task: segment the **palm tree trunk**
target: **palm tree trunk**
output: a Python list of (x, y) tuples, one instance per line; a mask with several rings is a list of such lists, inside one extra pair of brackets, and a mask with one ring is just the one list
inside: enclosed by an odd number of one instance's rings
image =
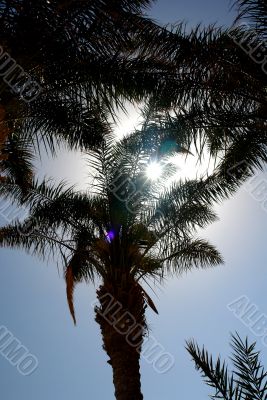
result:
[(144, 314), (146, 306), (141, 291), (137, 285), (133, 283), (130, 288), (128, 285), (128, 290), (114, 289), (112, 285), (106, 284), (100, 287), (97, 293), (98, 299), (100, 303), (100, 307), (96, 307), (96, 322), (100, 325), (103, 341), (103, 347), (109, 358), (108, 363), (112, 366), (113, 372), (113, 381), (115, 389), (115, 396), (117, 400), (142, 400), (143, 396), (141, 392), (140, 371), (140, 356), (141, 348), (146, 327)]
[[(9, 131), (7, 124), (5, 121), (6, 111), (4, 107), (0, 104), (0, 162), (5, 160), (9, 157), (5, 154), (3, 154), (3, 151), (5, 143), (8, 137)], [(6, 177), (1, 175), (1, 168), (0, 170), (0, 184), (6, 182)]]
[(9, 133), (9, 130), (5, 121), (6, 113), (6, 111), (3, 105), (1, 103), (0, 106), (0, 160), (2, 160), (2, 157), (1, 152), (3, 148)]

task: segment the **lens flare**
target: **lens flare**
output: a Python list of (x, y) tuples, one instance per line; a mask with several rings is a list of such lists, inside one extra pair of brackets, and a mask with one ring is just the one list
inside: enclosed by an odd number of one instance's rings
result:
[(108, 231), (106, 234), (106, 237), (108, 242), (111, 243), (112, 241), (115, 237), (115, 233), (111, 230), (112, 231)]

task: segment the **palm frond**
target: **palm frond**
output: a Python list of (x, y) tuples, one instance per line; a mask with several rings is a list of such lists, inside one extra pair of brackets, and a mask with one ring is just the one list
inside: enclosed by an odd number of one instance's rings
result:
[(189, 271), (193, 268), (205, 268), (218, 265), (223, 263), (223, 260), (220, 254), (214, 246), (210, 244), (206, 241), (201, 239), (189, 240), (185, 239), (179, 244), (174, 244), (166, 251), (170, 254), (162, 260), (167, 264), (171, 266), (174, 272), (181, 273), (185, 271)]
[(186, 345), (187, 350), (191, 356), (195, 363), (196, 369), (200, 371), (202, 377), (207, 385), (211, 387), (215, 390), (215, 394), (211, 397), (214, 399), (235, 400), (239, 400), (243, 399), (243, 394), (241, 390), (235, 385), (234, 375), (229, 373), (226, 364), (218, 357), (216, 363), (213, 359), (205, 349), (206, 348), (200, 349), (194, 341), (188, 341)]
[(75, 282), (71, 265), (68, 265), (66, 269), (65, 277), (66, 283), (66, 290), (68, 303), (70, 312), (73, 319), (74, 324), (76, 325), (76, 320), (74, 307), (73, 300), (73, 296), (75, 284)]
[(232, 360), (235, 368), (234, 373), (236, 377), (235, 380), (236, 384), (246, 393), (246, 398), (251, 398), (261, 400), (265, 398), (267, 394), (267, 373), (261, 363), (259, 357), (260, 353), (255, 350), (256, 342), (249, 344), (247, 338), (243, 341), (237, 333), (234, 335), (232, 335), (231, 345), (233, 352)]
[(6, 140), (1, 152), (0, 170), (4, 177), (6, 183), (12, 183), (17, 184), (20, 188), (23, 194), (25, 195), (32, 184), (33, 175), (34, 171), (33, 162), (34, 157), (33, 152), (32, 144), (26, 139), (21, 138), (17, 133), (12, 135), (9, 135), (7, 140)]
[(237, 18), (236, 22), (243, 19), (247, 20), (248, 24), (252, 26), (256, 33), (266, 40), (267, 16), (267, 5), (265, 0), (238, 0), (233, 3), (238, 9), (239, 14)]
[(249, 344), (247, 338), (243, 341), (237, 333), (232, 335), (231, 344), (233, 351), (232, 360), (235, 368), (232, 373), (229, 373), (226, 363), (221, 361), (219, 356), (215, 362), (203, 346), (202, 351), (194, 341), (187, 341), (186, 348), (196, 365), (196, 369), (200, 371), (205, 383), (215, 390), (215, 394), (211, 397), (215, 399), (234, 400), (241, 400), (254, 399), (261, 400), (266, 399), (267, 389), (266, 379), (267, 375), (259, 359), (259, 352), (255, 350), (256, 343)]

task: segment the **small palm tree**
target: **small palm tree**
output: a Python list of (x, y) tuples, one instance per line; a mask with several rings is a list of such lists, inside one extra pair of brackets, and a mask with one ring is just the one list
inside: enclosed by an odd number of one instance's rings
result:
[[(74, 322), (76, 322), (73, 301), (73, 292), (76, 284), (82, 281), (90, 283), (101, 281), (97, 294), (99, 305), (96, 309), (96, 321), (100, 326), (105, 350), (109, 357), (109, 362), (112, 367), (116, 398), (120, 400), (142, 399), (139, 367), (140, 351), (143, 339), (147, 331), (145, 311), (148, 304), (156, 312), (156, 307), (142, 285), (151, 278), (160, 281), (170, 274), (188, 271), (194, 268), (203, 268), (220, 264), (223, 260), (217, 250), (205, 240), (193, 237), (197, 228), (202, 228), (217, 219), (210, 205), (215, 194), (223, 196), (217, 184), (212, 182), (175, 180), (166, 187), (166, 180), (172, 177), (174, 170), (167, 157), (161, 157), (156, 165), (156, 158), (160, 148), (166, 144), (166, 138), (140, 131), (115, 144), (111, 132), (98, 150), (89, 152), (89, 156), (92, 167), (92, 182), (86, 192), (77, 192), (72, 188), (66, 188), (63, 184), (56, 187), (46, 182), (35, 184), (34, 188), (23, 200), (29, 211), (29, 217), (22, 223), (15, 223), (2, 229), (0, 233), (0, 246), (24, 248), (28, 252), (47, 258), (51, 254), (62, 260), (65, 270), (68, 303)], [(13, 195), (16, 200), (22, 196), (19, 186), (10, 184), (5, 195)], [(162, 168), (161, 177), (149, 178), (146, 168)], [(115, 313), (112, 298), (118, 307)], [(135, 325), (131, 331), (131, 323), (134, 319)]]
[(192, 357), (198, 371), (199, 370), (206, 384), (214, 389), (215, 393), (212, 397), (213, 399), (236, 400), (265, 400), (267, 395), (267, 373), (261, 363), (259, 357), (260, 353), (255, 350), (256, 342), (249, 345), (248, 338), (244, 342), (238, 334), (232, 335), (231, 346), (233, 350), (232, 359), (234, 369), (232, 374), (225, 363), (221, 361), (220, 357), (215, 361), (204, 348), (200, 349), (194, 341), (187, 342), (187, 350)]

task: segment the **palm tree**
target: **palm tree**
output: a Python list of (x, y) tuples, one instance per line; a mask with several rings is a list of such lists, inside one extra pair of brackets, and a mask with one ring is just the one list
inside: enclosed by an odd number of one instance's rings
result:
[(234, 400), (249, 400), (262, 400), (266, 399), (267, 393), (267, 373), (261, 363), (259, 357), (260, 353), (255, 350), (256, 342), (249, 345), (248, 338), (244, 342), (237, 333), (232, 335), (231, 346), (233, 350), (233, 354), (231, 360), (234, 366), (234, 370), (231, 374), (226, 364), (221, 361), (220, 357), (215, 361), (204, 348), (200, 349), (194, 341), (187, 342), (187, 350), (194, 360), (197, 370), (199, 370), (206, 384), (207, 384), (215, 390), (215, 394), (211, 397), (215, 399)]
[(158, 158), (158, 162), (162, 169), (161, 177), (153, 180), (147, 176), (147, 169), (151, 162), (156, 163), (160, 148), (166, 144), (166, 137), (155, 135), (151, 129), (145, 135), (142, 130), (114, 144), (113, 133), (108, 134), (99, 149), (89, 152), (92, 168), (92, 182), (86, 192), (76, 192), (73, 187), (67, 188), (62, 184), (57, 187), (48, 182), (36, 184), (26, 197), (22, 195), (20, 188), (13, 184), (7, 189), (0, 191), (2, 195), (12, 196), (17, 201), (23, 197), (24, 205), (29, 209), (29, 217), (22, 223), (16, 222), (0, 230), (0, 246), (22, 248), (45, 259), (51, 255), (61, 259), (64, 266), (68, 304), (74, 322), (76, 322), (73, 301), (73, 293), (76, 284), (82, 281), (90, 283), (101, 282), (97, 294), (99, 305), (95, 308), (96, 320), (100, 327), (105, 349), (112, 367), (116, 399), (123, 400), (142, 399), (140, 379), (140, 353), (144, 337), (148, 331), (144, 312), (148, 304), (155, 312), (157, 308), (143, 286), (150, 278), (159, 282), (172, 273), (178, 274), (196, 268), (203, 268), (220, 264), (223, 260), (217, 250), (204, 239), (194, 238), (196, 229), (202, 228), (215, 220), (216, 216), (211, 208), (214, 196), (224, 197), (224, 189), (219, 187), (217, 182), (201, 180), (184, 181), (176, 180), (166, 186), (166, 180), (171, 179), (174, 170), (167, 156)]

